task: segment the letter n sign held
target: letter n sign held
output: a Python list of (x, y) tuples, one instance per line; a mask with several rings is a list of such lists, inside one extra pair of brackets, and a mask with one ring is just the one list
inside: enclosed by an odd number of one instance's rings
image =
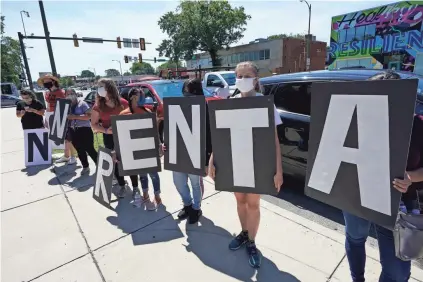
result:
[(367, 81), (324, 83), (313, 83), (312, 88), (310, 137), (306, 186), (305, 192), (308, 196), (388, 228), (393, 228), (396, 220), (401, 194), (391, 186), (394, 178), (403, 177), (405, 172), (417, 90), (417, 80), (384, 80), (382, 81)]

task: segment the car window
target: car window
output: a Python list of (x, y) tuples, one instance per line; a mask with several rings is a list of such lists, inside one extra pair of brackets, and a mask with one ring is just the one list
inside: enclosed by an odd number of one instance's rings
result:
[(164, 83), (157, 83), (151, 84), (151, 88), (152, 86), (160, 98), (161, 99), (162, 99), (166, 97), (181, 97), (182, 93), (183, 81), (174, 81), (176, 82)]
[(234, 86), (236, 83), (236, 78), (235, 73), (223, 73), (225, 74), (221, 74), (223, 78), (227, 83), (230, 86)]
[(205, 86), (213, 86), (213, 84), (211, 84), (215, 81), (220, 81), (219, 77), (215, 75), (211, 74), (213, 75), (208, 75), (207, 80), (207, 85)]
[(291, 112), (306, 115), (310, 115), (311, 103), (311, 83), (307, 82), (308, 83), (283, 83), (274, 85), (270, 85), (267, 87), (265, 87), (265, 96), (267, 91), (270, 95), (274, 95), (274, 102), (276, 107), (280, 109)]
[(153, 101), (153, 102), (156, 101), (154, 94), (153, 94), (149, 88), (145, 86), (141, 86), (141, 90), (142, 89), (144, 93), (146, 98), (150, 97)]

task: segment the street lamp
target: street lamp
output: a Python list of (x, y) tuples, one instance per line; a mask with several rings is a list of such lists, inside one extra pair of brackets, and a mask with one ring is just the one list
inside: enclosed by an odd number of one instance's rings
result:
[(121, 81), (123, 81), (123, 75), (121, 65), (121, 61), (119, 60), (111, 60), (117, 62), (118, 62), (120, 66)]
[(20, 11), (21, 18), (23, 26), (25, 37), (26, 35), (26, 31), (24, 22), (22, 14), (23, 14), (27, 15), (25, 16), (29, 18), (30, 16), (28, 12), (24, 10)]
[(311, 4), (310, 4), (305, 0), (299, 0), (299, 1), (304, 3), (308, 6), (309, 14), (308, 30), (307, 39), (307, 53), (306, 66), (306, 70), (309, 71), (310, 63), (310, 43), (311, 37), (310, 33), (311, 15)]
[(88, 67), (88, 70), (92, 69), (94, 72), (95, 77), (93, 79), (93, 83), (95, 81), (96, 77), (96, 72), (95, 68), (92, 68)]

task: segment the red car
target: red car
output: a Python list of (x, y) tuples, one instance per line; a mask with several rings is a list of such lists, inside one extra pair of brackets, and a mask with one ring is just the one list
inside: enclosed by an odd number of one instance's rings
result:
[[(163, 121), (164, 117), (163, 108), (163, 104), (162, 99), (166, 97), (182, 97), (182, 87), (185, 80), (151, 80), (153, 81), (137, 82), (128, 84), (120, 89), (120, 95), (127, 100), (127, 96), (130, 89), (134, 87), (140, 87), (145, 94), (146, 100), (144, 106), (152, 111), (157, 113), (157, 115), (159, 122), (159, 127), (160, 137), (163, 142)], [(215, 95), (206, 89), (203, 89), (205, 97), (207, 101), (221, 99), (221, 98)]]

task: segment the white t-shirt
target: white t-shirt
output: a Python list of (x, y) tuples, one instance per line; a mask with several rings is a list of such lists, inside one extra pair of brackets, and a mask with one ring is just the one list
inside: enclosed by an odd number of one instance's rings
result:
[[(274, 113), (275, 127), (283, 123), (282, 122), (282, 121), (277, 110), (275, 106), (274, 107)], [(230, 98), (242, 98), (241, 93), (238, 94)], [(262, 96), (264, 95), (260, 93), (256, 93), (256, 96)]]

